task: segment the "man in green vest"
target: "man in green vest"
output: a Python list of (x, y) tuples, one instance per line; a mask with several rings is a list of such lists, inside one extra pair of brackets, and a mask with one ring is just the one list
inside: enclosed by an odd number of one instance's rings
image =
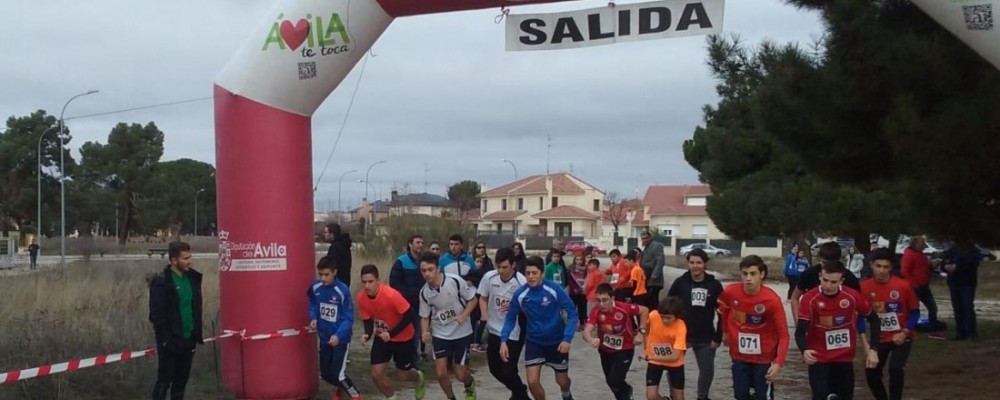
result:
[(190, 246), (183, 242), (171, 242), (168, 247), (169, 265), (150, 282), (149, 318), (153, 325), (156, 339), (158, 362), (157, 378), (152, 395), (153, 400), (165, 400), (169, 389), (171, 400), (183, 400), (185, 387), (189, 377), (196, 344), (203, 344), (202, 329), (202, 297), (201, 290), (202, 274), (192, 268), (192, 258)]

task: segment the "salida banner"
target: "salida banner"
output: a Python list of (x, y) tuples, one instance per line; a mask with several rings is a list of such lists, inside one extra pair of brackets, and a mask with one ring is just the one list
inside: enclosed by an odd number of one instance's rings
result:
[(541, 14), (510, 14), (506, 23), (506, 51), (550, 50), (596, 46), (622, 42), (721, 33), (724, 11), (724, 0), (667, 0), (654, 2), (609, 6), (561, 13)]

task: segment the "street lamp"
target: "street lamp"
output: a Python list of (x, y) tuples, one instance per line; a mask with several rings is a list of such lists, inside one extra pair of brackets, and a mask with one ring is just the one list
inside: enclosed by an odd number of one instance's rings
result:
[(342, 213), (343, 211), (341, 201), (341, 194), (342, 182), (345, 176), (350, 173), (357, 172), (356, 168), (355, 170), (350, 170), (343, 173), (340, 177), (338, 184), (338, 200), (337, 207), (338, 213)]
[(198, 234), (197, 230), (198, 228), (198, 198), (200, 194), (206, 190), (202, 188), (197, 191), (196, 192), (194, 204), (194, 223), (193, 230), (195, 238)]
[[(367, 182), (369, 181), (369, 174), (372, 168), (377, 165), (386, 163), (388, 161), (382, 160), (381, 160), (370, 165), (367, 170), (365, 176), (364, 181)], [(368, 187), (366, 185), (366, 191), (365, 196), (366, 200), (368, 196), (368, 190), (367, 192)], [(374, 191), (374, 186), (373, 188), (373, 193)]]
[(501, 159), (501, 162), (504, 162), (510, 164), (514, 171), (515, 179), (516, 182), (518, 179), (518, 174), (517, 169), (515, 165), (511, 160), (505, 159)]
[(376, 196), (377, 196), (375, 187), (368, 181), (359, 179), (358, 182), (361, 183), (366, 183), (366, 188), (365, 186), (366, 192), (366, 196), (365, 200), (368, 201), (367, 196), (367, 190), (370, 186), (372, 190), (372, 194), (376, 194)]
[(66, 135), (65, 136), (64, 115), (65, 111), (69, 104), (75, 99), (79, 97), (98, 93), (98, 90), (88, 90), (88, 91), (71, 97), (64, 105), (60, 114), (59, 122), (60, 166), (60, 186), (61, 208), (61, 242), (60, 265), (65, 267), (66, 243), (66, 230), (65, 211), (65, 184), (64, 161), (64, 150)]
[(38, 166), (37, 187), (37, 208), (36, 231), (36, 239), (39, 245), (41, 245), (41, 177), (42, 173), (41, 156), (41, 146), (44, 136), (58, 127), (51, 127), (43, 132), (39, 138), (37, 150), (37, 162)]

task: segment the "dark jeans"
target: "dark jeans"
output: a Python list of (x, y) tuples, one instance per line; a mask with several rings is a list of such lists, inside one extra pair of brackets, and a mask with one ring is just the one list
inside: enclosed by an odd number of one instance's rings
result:
[(588, 316), (587, 309), (587, 302), (586, 295), (582, 294), (574, 294), (569, 297), (577, 308), (578, 318), (581, 326), (586, 324)]
[(937, 330), (939, 326), (937, 313), (938, 313), (937, 305), (929, 286), (920, 286), (913, 288), (920, 302), (923, 303), (928, 310), (928, 315), (929, 323), (933, 330)]
[(158, 360), (157, 379), (153, 389), (152, 400), (165, 400), (169, 389), (170, 395), (169, 399), (174, 400), (182, 400), (184, 397), (184, 391), (190, 375), (191, 367), (194, 354), (193, 349), (189, 350), (169, 350), (159, 346), (157, 349)]
[[(879, 344), (878, 350), (879, 362), (876, 368), (866, 369), (866, 381), (876, 400), (901, 400), (904, 383), (904, 368), (910, 353), (911, 342), (908, 338), (902, 345), (896, 345), (891, 342)], [(889, 389), (888, 394), (882, 379), (883, 370), (887, 363), (889, 366)]]
[(794, 291), (798, 285), (800, 278), (799, 276), (786, 276), (789, 286), (786, 299), (791, 299), (792, 295)]
[[(732, 372), (734, 395), (737, 400), (773, 400), (773, 384), (766, 383), (766, 372), (770, 368), (770, 364), (754, 364), (737, 361), (733, 361), (732, 368)], [(753, 388), (754, 394), (750, 395)]]
[(660, 300), (660, 293), (663, 288), (659, 286), (647, 286), (647, 308), (652, 311), (658, 309)]
[(827, 400), (831, 394), (836, 394), (839, 400), (853, 400), (854, 378), (853, 363), (847, 362), (835, 362), (833, 363), (818, 363), (808, 366), (808, 374), (813, 400)]
[(37, 268), (37, 254), (35, 255), (30, 255), (30, 269), (34, 270), (35, 269)]
[[(518, 375), (520, 358), (524, 342), (508, 340), (507, 345), (509, 358), (505, 363), (500, 357), (500, 339), (498, 335), (489, 334), (487, 341), (488, 350), (487, 353), (487, 358), (489, 370), (492, 375), (511, 392), (513, 400), (530, 400), (527, 387)], [(522, 336), (524, 332), (522, 329)]]
[(471, 321), (474, 331), (472, 340), (472, 344), (479, 345), (483, 343), (482, 339), (484, 331), (486, 327), (486, 322), (481, 320), (481, 316), (482, 316), (480, 308), (476, 307), (470, 315), (469, 321)]
[(974, 308), (974, 301), (976, 288), (977, 284), (949, 284), (957, 335), (960, 338), (974, 339), (977, 335), (977, 327), (976, 316)]
[(709, 343), (698, 343), (689, 345), (689, 350), (693, 351), (699, 372), (697, 384), (697, 398), (700, 399), (708, 398), (710, 388), (714, 379), (715, 360), (717, 349), (713, 349)]

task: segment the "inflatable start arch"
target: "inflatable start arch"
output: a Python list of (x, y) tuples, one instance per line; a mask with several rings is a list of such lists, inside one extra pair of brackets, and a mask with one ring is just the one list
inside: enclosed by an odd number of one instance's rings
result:
[[(396, 17), (506, 6), (555, 2), (564, 0), (280, 0), (261, 25), (248, 35), (245, 43), (217, 78), (215, 93), (218, 212), (222, 328), (258, 334), (307, 324), (305, 287), (314, 277), (315, 250), (312, 234), (312, 209), (311, 116)], [(268, 399), (310, 399), (317, 389), (316, 339), (311, 334), (264, 341), (222, 342), (224, 384), (241, 398)], [(956, 3), (937, 0), (913, 0), (917, 4), (996, 65), (1000, 65), (1000, 41), (992, 24), (992, 9), (1000, 0), (965, 0)], [(697, 0), (677, 1), (697, 4)]]

